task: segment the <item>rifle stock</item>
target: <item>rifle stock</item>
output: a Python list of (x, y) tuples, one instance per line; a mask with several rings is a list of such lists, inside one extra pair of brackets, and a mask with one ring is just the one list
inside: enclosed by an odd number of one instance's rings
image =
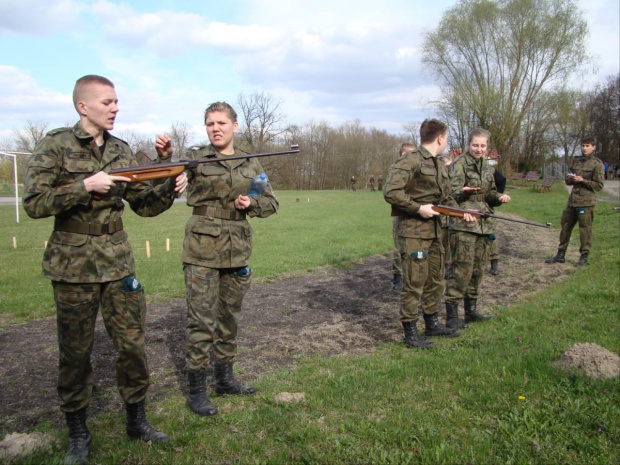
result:
[(434, 205), (431, 209), (441, 214), (454, 217), (463, 218), (464, 214), (467, 213), (473, 216), (477, 219), (484, 218), (494, 218), (502, 220), (525, 224), (539, 227), (548, 228), (552, 227), (550, 222), (545, 224), (510, 218), (491, 214), (475, 210), (471, 210), (441, 205)]
[(223, 158), (214, 157), (201, 160), (196, 160), (159, 164), (147, 166), (141, 166), (111, 170), (108, 174), (113, 175), (127, 177), (133, 182), (145, 181), (170, 177), (177, 176), (182, 173), (185, 169), (192, 169), (203, 163), (209, 163), (221, 161), (255, 158), (299, 153), (299, 148), (297, 144), (291, 145), (290, 150), (276, 152), (230, 156)]

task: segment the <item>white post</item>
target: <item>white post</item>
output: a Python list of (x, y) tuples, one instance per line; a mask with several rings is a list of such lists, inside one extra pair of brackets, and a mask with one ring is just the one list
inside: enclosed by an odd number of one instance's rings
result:
[(13, 158), (14, 170), (14, 177), (15, 199), (16, 223), (19, 223), (19, 210), (18, 183), (17, 170), (16, 161), (17, 155), (31, 155), (31, 153), (21, 152), (8, 152), (0, 151), (0, 154), (8, 156)]

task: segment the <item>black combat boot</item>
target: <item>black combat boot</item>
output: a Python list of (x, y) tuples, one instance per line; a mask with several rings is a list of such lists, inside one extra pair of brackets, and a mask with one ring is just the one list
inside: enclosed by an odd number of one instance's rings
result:
[(86, 408), (75, 412), (66, 412), (66, 421), (69, 428), (69, 439), (67, 448), (67, 452), (64, 458), (64, 465), (86, 465), (90, 447), (92, 440), (91, 435), (86, 425)]
[(127, 427), (126, 429), (128, 437), (133, 440), (140, 440), (144, 442), (163, 443), (169, 443), (169, 437), (165, 434), (155, 429), (146, 418), (144, 399), (143, 401), (133, 404), (126, 404), (127, 418)]
[(393, 277), (393, 283), (392, 290), (395, 291), (401, 291), (403, 288), (402, 276), (394, 274)]
[(582, 253), (579, 260), (577, 264), (577, 266), (583, 266), (587, 265), (588, 253), (586, 252), (587, 253)]
[(497, 259), (492, 259), (490, 263), (491, 263), (490, 272), (491, 275), (496, 276), (499, 274), (498, 263), (499, 260)]
[(466, 329), (468, 326), (463, 320), (459, 318), (458, 311), (458, 303), (454, 302), (446, 302), (446, 327), (453, 329)]
[(476, 307), (477, 301), (478, 300), (474, 299), (464, 298), (465, 316), (465, 322), (468, 323), (489, 320), (495, 318), (492, 316), (486, 316), (478, 313)]
[(411, 347), (426, 349), (435, 347), (435, 344), (424, 337), (418, 333), (417, 328), (415, 322), (402, 322), (404, 330), (404, 337), (403, 342), (406, 346)]
[(217, 410), (206, 394), (206, 371), (202, 370), (196, 371), (188, 370), (189, 390), (189, 396), (187, 402), (187, 404), (193, 412), (201, 416), (215, 416), (218, 412)]
[(456, 337), (460, 336), (460, 332), (456, 329), (448, 328), (440, 324), (438, 318), (438, 313), (432, 314), (424, 314), (425, 328), (425, 336), (430, 337), (438, 336), (447, 337)]
[(235, 380), (233, 373), (233, 362), (223, 363), (219, 363), (215, 362), (214, 366), (216, 381), (215, 389), (216, 393), (221, 395), (225, 394), (242, 395), (254, 395), (258, 390), (254, 387), (248, 386), (244, 386)]
[(566, 250), (558, 249), (557, 252), (556, 256), (550, 259), (545, 260), (545, 263), (551, 264), (552, 263), (565, 263), (565, 258)]

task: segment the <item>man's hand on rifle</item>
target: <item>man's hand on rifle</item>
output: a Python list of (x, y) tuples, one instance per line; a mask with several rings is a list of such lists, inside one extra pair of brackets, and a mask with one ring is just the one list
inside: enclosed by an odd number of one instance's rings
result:
[(188, 183), (187, 175), (185, 171), (184, 172), (177, 176), (176, 179), (175, 192), (177, 192), (177, 197), (181, 197), (181, 196), (185, 191), (187, 187)]
[(94, 175), (86, 178), (83, 181), (85, 187), (88, 192), (93, 192), (101, 194), (107, 193), (114, 184), (116, 182), (131, 182), (131, 179), (126, 177), (110, 175), (102, 171), (100, 171)]
[(161, 158), (167, 157), (171, 155), (173, 151), (173, 147), (171, 138), (166, 134), (162, 135), (158, 135), (156, 141), (155, 146), (157, 154)]
[(435, 205), (431, 204), (426, 204), (421, 206), (420, 207), (418, 213), (423, 218), (427, 219), (440, 214), (440, 213), (436, 211), (431, 208)]

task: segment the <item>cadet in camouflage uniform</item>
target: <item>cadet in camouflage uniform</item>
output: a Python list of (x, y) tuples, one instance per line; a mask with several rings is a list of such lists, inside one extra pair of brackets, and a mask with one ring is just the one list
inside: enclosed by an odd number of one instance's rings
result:
[(604, 183), (604, 167), (602, 162), (592, 155), (597, 147), (594, 138), (585, 138), (581, 140), (582, 157), (575, 157), (572, 163), (568, 174), (565, 179), (565, 184), (573, 186), (566, 208), (562, 213), (560, 240), (556, 256), (545, 261), (548, 263), (564, 263), (566, 250), (568, 246), (572, 231), (576, 223), (579, 223), (580, 241), (580, 258), (577, 265), (582, 266), (587, 264), (588, 255), (592, 246), (592, 228), (594, 209), (596, 202), (596, 192), (602, 190)]
[[(476, 305), (483, 276), (483, 267), (488, 259), (491, 240), (494, 240), (495, 228), (494, 218), (481, 219), (468, 223), (453, 221), (451, 226), (450, 239), (453, 254), (451, 268), (445, 298), (447, 317), (447, 326), (451, 328), (460, 328), (467, 327), (465, 323), (491, 319), (477, 312)], [(509, 196), (497, 192), (492, 171), (486, 160), (490, 135), (486, 130), (479, 128), (471, 131), (468, 137), (468, 150), (453, 161), (449, 174), (452, 195), (461, 208), (491, 213), (493, 208), (511, 200)], [(458, 303), (464, 299), (465, 308), (465, 322), (458, 317)]]
[[(265, 172), (257, 158), (226, 161), (226, 156), (243, 155), (234, 145), (234, 134), (238, 128), (237, 115), (233, 108), (225, 102), (215, 102), (207, 108), (204, 115), (207, 132), (211, 145), (191, 148), (184, 158), (190, 160), (202, 160), (206, 158), (218, 158), (218, 162), (199, 164), (197, 168), (189, 170), (188, 206), (193, 207), (192, 215), (186, 224), (182, 258), (184, 265), (188, 314), (186, 360), (190, 390), (187, 403), (192, 411), (201, 416), (217, 415), (217, 410), (206, 394), (206, 368), (209, 362), (209, 353), (212, 352), (216, 381), (215, 389), (217, 394), (255, 394), (256, 388), (239, 384), (233, 376), (233, 361), (237, 352), (237, 331), (243, 298), (250, 286), (251, 272), (249, 261), (252, 250), (252, 230), (246, 217), (267, 217), (277, 212), (279, 205), (269, 184), (261, 196), (248, 196), (253, 178)], [(161, 136), (158, 140), (158, 145), (172, 151), (169, 137)]]
[[(403, 276), (401, 256), (399, 250), (395, 248), (392, 253), (393, 257), (393, 263), (392, 267), (393, 271), (392, 290), (397, 291), (402, 291), (403, 287), (402, 274)], [(407, 151), (411, 151), (416, 149), (415, 145), (408, 143), (402, 143), (399, 152), (399, 157), (402, 157)], [(396, 245), (398, 241), (397, 236), (397, 217), (393, 217), (393, 240)]]
[[(432, 209), (434, 203), (438, 203), (456, 206), (456, 202), (451, 197), (448, 176), (437, 157), (443, 153), (447, 146), (447, 125), (437, 120), (432, 119), (423, 121), (420, 132), (422, 146), (414, 151), (409, 151), (390, 167), (384, 188), (384, 198), (392, 207), (393, 214), (396, 218), (396, 230), (395, 245), (400, 253), (403, 265), (404, 286), (401, 292), (400, 317), (404, 332), (404, 344), (410, 347), (429, 348), (435, 346), (418, 333), (416, 325), (418, 318), (418, 306), (423, 307), (426, 336), (460, 336), (459, 331), (444, 327), (438, 321), (438, 305), (444, 289), (443, 279), (444, 251), (441, 242), (441, 227), (438, 213)], [(474, 221), (470, 215), (466, 215), (465, 221)]]
[(374, 188), (375, 182), (375, 180), (374, 175), (370, 175), (369, 182), (371, 190), (371, 192), (372, 192), (376, 191), (375, 186)]
[(52, 281), (57, 311), (59, 354), (58, 391), (69, 428), (69, 444), (64, 463), (86, 463), (91, 437), (86, 425), (86, 413), (93, 387), (93, 372), (90, 360), (97, 313), (100, 307), (104, 322), (117, 354), (117, 385), (127, 409), (127, 433), (131, 439), (158, 442), (169, 442), (166, 435), (154, 429), (145, 416), (144, 401), (149, 384), (149, 374), (144, 345), (146, 308), (143, 288), (135, 277), (135, 264), (122, 220), (125, 199), (136, 213), (142, 216), (155, 216), (168, 209), (187, 184), (187, 177), (183, 172), (174, 183), (169, 180), (155, 188), (147, 183), (124, 183), (130, 179), (107, 174), (110, 170), (138, 166), (134, 156), (125, 142), (111, 135), (118, 109), (114, 84), (102, 76), (86, 75), (76, 82), (73, 98), (80, 120), (74, 127), (51, 130), (37, 145), (27, 162), (23, 206), (31, 218), (55, 217), (54, 228), (43, 257), (43, 275)]

